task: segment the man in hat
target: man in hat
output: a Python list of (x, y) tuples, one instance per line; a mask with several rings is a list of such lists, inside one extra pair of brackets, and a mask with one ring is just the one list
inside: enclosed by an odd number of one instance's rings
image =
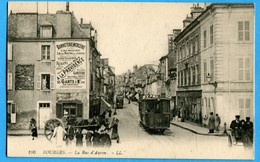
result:
[(209, 133), (214, 133), (215, 125), (215, 117), (213, 116), (213, 112), (211, 112), (210, 115), (208, 122), (208, 125)]
[(239, 130), (241, 127), (241, 125), (240, 116), (238, 115), (235, 116), (236, 119), (231, 122), (230, 127), (232, 130), (232, 134), (235, 138), (236, 140), (240, 138), (241, 138), (241, 136)]

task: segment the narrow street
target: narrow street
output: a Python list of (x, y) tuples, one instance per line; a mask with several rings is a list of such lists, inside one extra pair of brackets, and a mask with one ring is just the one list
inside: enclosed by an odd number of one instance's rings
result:
[[(170, 129), (165, 131), (164, 135), (155, 134), (151, 134), (146, 131), (139, 125), (138, 108), (137, 104), (132, 102), (130, 105), (126, 101), (123, 109), (118, 109), (116, 117), (119, 119), (119, 127), (120, 141), (119, 145), (115, 140), (112, 141), (112, 145), (110, 149), (98, 148), (87, 148), (83, 144), (83, 148), (67, 147), (57, 148), (51, 143), (42, 135), (33, 141), (30, 136), (8, 136), (8, 151), (11, 156), (14, 151), (16, 155), (23, 154), (26, 150), (31, 156), (35, 155), (28, 152), (31, 150), (37, 150), (36, 156), (57, 156), (56, 154), (46, 153), (46, 150), (60, 149), (65, 150), (64, 157), (70, 157), (74, 155), (79, 157), (84, 156), (84, 157), (89, 156), (97, 157), (97, 155), (84, 155), (86, 154), (75, 155), (76, 150), (86, 150), (91, 151), (102, 150), (108, 151), (104, 157), (138, 157), (143, 158), (148, 157), (177, 158), (219, 158), (220, 154), (228, 159), (233, 158), (249, 158), (253, 156), (251, 151), (245, 150), (243, 146), (234, 146), (230, 149), (227, 144), (227, 137), (198, 135), (178, 127), (171, 125)], [(16, 150), (17, 146), (19, 146), (19, 150)]]

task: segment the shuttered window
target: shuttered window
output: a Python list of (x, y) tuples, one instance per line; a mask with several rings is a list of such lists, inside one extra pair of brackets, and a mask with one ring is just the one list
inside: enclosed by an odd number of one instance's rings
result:
[(238, 101), (241, 119), (245, 119), (247, 117), (252, 117), (252, 112), (253, 110), (251, 104), (251, 99), (247, 98), (240, 98)]
[(214, 39), (213, 34), (213, 25), (211, 25), (210, 28), (210, 45), (214, 44), (213, 43), (213, 37)]
[(205, 60), (204, 65), (204, 82), (207, 82), (207, 77), (206, 79), (207, 75), (207, 62)]
[(249, 41), (250, 39), (250, 25), (249, 21), (239, 21), (238, 24), (238, 40), (241, 41)]
[(207, 31), (205, 29), (203, 33), (203, 37), (204, 39), (203, 40), (204, 48), (208, 47), (207, 46)]
[(215, 80), (214, 79), (214, 62), (213, 58), (211, 58), (210, 63), (211, 77), (211, 81)]
[(37, 82), (36, 87), (37, 85), (37, 89), (47, 90), (52, 89), (54, 89), (54, 74), (38, 74), (37, 78)]
[(8, 48), (7, 46), (8, 50), (7, 56), (8, 54), (7, 58), (8, 56), (8, 61), (12, 60), (13, 54), (13, 44), (9, 43), (8, 44)]
[(12, 79), (12, 73), (10, 72), (8, 72), (7, 81), (7, 88), (8, 90), (12, 90), (12, 82), (13, 84)]
[(238, 58), (238, 80), (243, 81), (250, 81), (251, 79), (251, 72), (250, 59), (248, 58)]

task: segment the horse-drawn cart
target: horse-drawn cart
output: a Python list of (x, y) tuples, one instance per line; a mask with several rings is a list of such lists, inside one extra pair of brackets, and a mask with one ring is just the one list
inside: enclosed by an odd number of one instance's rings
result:
[(91, 122), (88, 120), (82, 120), (78, 122), (73, 116), (70, 116), (62, 119), (55, 118), (51, 119), (50, 119), (45, 123), (44, 132), (45, 137), (50, 141), (52, 140), (54, 132), (55, 127), (58, 125), (60, 125), (65, 129), (69, 123), (73, 128), (77, 129), (80, 128), (82, 131), (83, 129), (95, 131), (99, 129), (100, 128), (100, 124), (99, 123), (92, 120), (92, 122)]

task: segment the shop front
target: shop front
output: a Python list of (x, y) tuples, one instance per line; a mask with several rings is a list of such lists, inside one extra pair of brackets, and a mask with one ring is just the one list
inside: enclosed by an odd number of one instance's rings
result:
[(202, 112), (201, 101), (202, 91), (200, 90), (196, 90), (192, 91), (177, 91), (177, 105), (178, 113), (176, 113), (180, 115), (185, 119), (183, 120), (187, 120), (191, 122), (201, 124), (202, 122)]

